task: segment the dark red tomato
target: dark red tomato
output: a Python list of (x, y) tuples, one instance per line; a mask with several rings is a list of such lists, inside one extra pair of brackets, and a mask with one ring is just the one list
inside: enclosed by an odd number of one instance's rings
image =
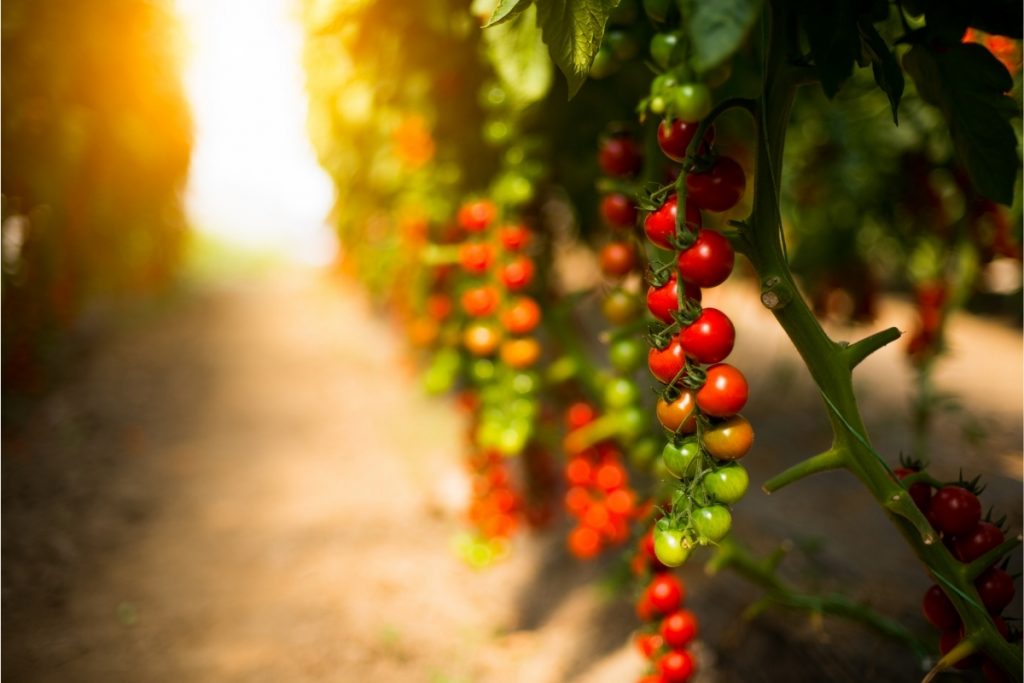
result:
[(720, 156), (707, 172), (690, 174), (686, 178), (687, 193), (690, 200), (700, 209), (718, 212), (727, 211), (737, 204), (744, 194), (746, 183), (745, 173), (740, 165), (730, 157)]
[[(677, 277), (673, 274), (668, 282), (660, 287), (656, 288), (652, 286), (648, 288), (646, 300), (648, 308), (654, 317), (665, 323), (672, 323), (672, 314), (678, 310)], [(692, 285), (684, 285), (685, 296), (698, 302), (701, 302), (701, 289)]]
[(689, 651), (683, 650), (681, 651), (671, 651), (665, 654), (658, 662), (658, 670), (663, 680), (667, 683), (685, 683), (691, 679), (695, 670), (695, 663), (692, 655)]
[(922, 604), (922, 612), (926, 620), (938, 629), (944, 631), (957, 628), (960, 624), (960, 618), (952, 603), (938, 585), (933, 585), (925, 592)]
[(668, 573), (656, 575), (646, 589), (646, 594), (654, 611), (663, 615), (671, 613), (680, 608), (685, 596), (683, 584), (673, 575)]
[(985, 658), (981, 666), (982, 673), (988, 683), (1013, 683), (1013, 678), (991, 659)]
[(637, 252), (631, 244), (623, 242), (612, 242), (603, 247), (600, 254), (600, 267), (602, 272), (606, 277), (615, 278), (620, 278), (629, 274), (637, 266)]
[(635, 642), (639, 650), (644, 657), (650, 659), (661, 649), (664, 643), (662, 636), (656, 633), (638, 633), (635, 637)]
[(500, 299), (498, 292), (492, 286), (482, 286), (468, 289), (462, 294), (461, 303), (464, 310), (468, 315), (477, 317), (489, 315), (497, 309)]
[(708, 368), (706, 372), (706, 382), (696, 394), (697, 404), (703, 414), (715, 417), (726, 417), (737, 414), (746, 404), (749, 394), (748, 384), (743, 374), (736, 367), (723, 363), (719, 363)]
[(681, 331), (679, 337), (685, 351), (688, 356), (699, 363), (706, 364), (717, 363), (725, 359), (733, 348), (735, 337), (735, 330), (729, 318), (719, 310), (714, 308), (704, 308), (696, 320), (690, 325)]
[[(661, 248), (670, 250), (674, 248), (671, 243), (671, 239), (676, 235), (676, 221), (678, 210), (677, 196), (672, 195), (656, 210), (650, 213), (644, 221), (645, 234), (652, 243)], [(691, 230), (696, 231), (702, 227), (702, 217), (698, 208), (692, 201), (687, 201), (685, 225)]]
[(683, 376), (682, 372), (685, 364), (685, 353), (677, 335), (665, 349), (660, 350), (652, 347), (648, 354), (648, 366), (653, 376), (661, 382), (667, 384), (671, 383), (675, 378)]
[[(699, 126), (699, 122), (688, 122), (678, 119), (670, 121), (666, 119), (660, 123), (657, 134), (660, 148), (667, 157), (677, 162), (684, 162), (688, 148)], [(707, 130), (698, 153), (706, 153), (708, 146), (714, 141), (715, 133), (713, 124)]]
[(1013, 578), (1005, 571), (996, 567), (990, 567), (977, 578), (975, 585), (984, 605), (991, 614), (998, 614), (1012, 601), (1015, 594)]
[(680, 253), (678, 259), (679, 272), (683, 281), (703, 288), (714, 287), (725, 281), (732, 271), (734, 263), (734, 251), (728, 239), (713, 230), (701, 230), (698, 234), (697, 239), (690, 247)]
[(457, 215), (457, 221), (461, 227), (470, 232), (480, 232), (487, 228), (496, 217), (497, 213), (497, 208), (494, 203), (485, 199), (468, 202), (460, 206)]
[[(932, 488), (927, 482), (918, 482), (913, 484), (909, 487), (908, 492), (918, 508), (924, 512), (927, 512), (932, 495)], [(898, 468), (893, 473), (901, 480), (917, 472), (917, 470), (906, 468)]]
[(640, 147), (632, 138), (622, 135), (607, 138), (601, 143), (598, 158), (599, 166), (605, 174), (615, 177), (631, 177), (641, 170), (643, 161)]
[(525, 248), (531, 239), (531, 235), (529, 230), (525, 225), (519, 224), (512, 224), (503, 226), (499, 230), (499, 239), (503, 247), (509, 251), (519, 251)]
[(576, 402), (569, 406), (566, 413), (566, 419), (567, 425), (570, 430), (575, 430), (587, 425), (595, 420), (597, 416), (596, 410), (591, 406), (584, 402)]
[(958, 486), (946, 486), (936, 492), (929, 506), (927, 516), (930, 522), (935, 529), (947, 535), (954, 536), (963, 534), (974, 528), (980, 520), (981, 514), (981, 507), (978, 498), (965, 488)]
[[(942, 655), (946, 654), (951, 650), (962, 640), (963, 636), (959, 629), (943, 631), (940, 637), (939, 648)], [(978, 655), (974, 654), (959, 660), (954, 666), (959, 669), (964, 670), (968, 670), (974, 668), (980, 661)]]
[(677, 610), (663, 619), (660, 631), (665, 644), (671, 649), (682, 649), (694, 639), (698, 631), (698, 623), (694, 614), (686, 610)]
[(494, 249), (490, 244), (484, 243), (468, 243), (461, 245), (459, 251), (459, 259), (462, 266), (467, 272), (475, 274), (483, 274), (490, 266), (494, 257)]
[(980, 521), (974, 528), (965, 534), (956, 538), (954, 545), (954, 555), (963, 562), (970, 562), (997, 547), (1004, 542), (1004, 534), (998, 526), (986, 521)]
[(534, 274), (534, 264), (529, 258), (522, 256), (506, 264), (502, 269), (500, 275), (502, 281), (507, 289), (511, 291), (517, 291), (527, 286), (532, 281)]
[(610, 226), (620, 228), (630, 228), (635, 225), (638, 217), (637, 209), (632, 200), (624, 194), (615, 192), (603, 196), (601, 201), (600, 210), (603, 217)]

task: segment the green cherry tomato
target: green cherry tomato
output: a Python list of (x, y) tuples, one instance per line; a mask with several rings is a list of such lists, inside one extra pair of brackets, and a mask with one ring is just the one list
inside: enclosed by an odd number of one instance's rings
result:
[(643, 0), (644, 11), (651, 20), (657, 22), (664, 22), (668, 16), (671, 0)]
[(675, 478), (682, 479), (691, 477), (696, 473), (700, 463), (700, 447), (696, 440), (688, 439), (678, 446), (670, 442), (665, 445), (662, 451), (662, 458), (666, 468)]
[(614, 325), (621, 325), (631, 321), (641, 312), (641, 306), (638, 297), (622, 289), (617, 289), (612, 291), (607, 295), (602, 303), (602, 312), (608, 322)]
[(656, 460), (658, 449), (658, 441), (652, 438), (646, 438), (637, 442), (630, 448), (628, 453), (631, 464), (639, 470), (644, 471), (650, 471)]
[(709, 114), (712, 108), (712, 100), (710, 90), (706, 85), (699, 83), (686, 83), (680, 85), (675, 89), (673, 102), (675, 115), (684, 121), (691, 122), (701, 121)]
[(716, 501), (728, 505), (736, 504), (745, 494), (749, 484), (749, 476), (745, 469), (737, 463), (732, 463), (711, 472), (704, 477), (703, 482), (705, 489)]
[(653, 60), (658, 66), (664, 69), (668, 68), (672, 62), (673, 53), (679, 42), (678, 36), (672, 33), (657, 33), (652, 39), (650, 45), (650, 53)]
[(667, 106), (664, 98), (661, 95), (652, 97), (649, 101), (649, 108), (651, 112), (658, 115), (663, 114)]
[(722, 505), (712, 505), (694, 510), (692, 518), (692, 524), (699, 537), (702, 544), (708, 542), (717, 542), (723, 539), (731, 528), (731, 515), (728, 509)]
[(604, 40), (605, 43), (611, 50), (616, 59), (623, 61), (629, 60), (637, 54), (639, 47), (634, 36), (625, 31), (619, 30), (611, 30), (606, 33)]
[(470, 368), (470, 373), (475, 382), (482, 383), (489, 381), (495, 377), (496, 369), (494, 362), (485, 358), (474, 360)]
[(609, 348), (609, 359), (613, 368), (619, 372), (628, 373), (633, 371), (640, 367), (647, 358), (647, 346), (639, 339), (622, 338), (612, 343)]
[(682, 531), (678, 530), (656, 527), (653, 533), (655, 555), (660, 562), (669, 567), (678, 567), (684, 563), (690, 553), (690, 548), (684, 539)]
[(633, 381), (623, 378), (612, 378), (605, 386), (603, 395), (605, 407), (610, 410), (615, 410), (625, 408), (633, 405), (638, 402), (640, 397), (638, 389)]
[(650, 425), (650, 420), (648, 412), (639, 406), (634, 405), (630, 405), (622, 409), (616, 411), (615, 413), (619, 426), (619, 435), (624, 442), (630, 443), (641, 437)]
[(589, 74), (591, 78), (600, 79), (606, 78), (614, 72), (616, 64), (613, 54), (610, 48), (602, 46), (597, 52), (591, 65)]

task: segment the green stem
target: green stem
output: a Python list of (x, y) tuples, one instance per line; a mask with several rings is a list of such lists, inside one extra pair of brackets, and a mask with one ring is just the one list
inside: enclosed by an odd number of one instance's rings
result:
[(847, 347), (844, 352), (851, 371), (871, 354), (892, 342), (897, 340), (902, 336), (902, 332), (897, 328), (893, 327), (873, 334)]
[(763, 491), (769, 494), (799, 480), (816, 473), (842, 468), (845, 463), (843, 449), (832, 448), (826, 451), (810, 457), (788, 468), (781, 473), (770, 479), (762, 486)]
[(961, 573), (964, 579), (969, 581), (973, 581), (998, 560), (1018, 547), (1022, 541), (1022, 537), (1019, 535), (1015, 537), (1007, 540), (995, 548), (988, 551), (966, 565), (963, 565)]

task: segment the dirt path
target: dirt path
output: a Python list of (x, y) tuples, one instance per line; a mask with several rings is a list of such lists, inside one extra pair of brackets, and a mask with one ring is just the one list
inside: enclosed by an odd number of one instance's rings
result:
[[(422, 396), (403, 366), (401, 350), (387, 326), (372, 316), (358, 295), (300, 274), (231, 288), (204, 290), (113, 336), (68, 384), (34, 408), (17, 438), (5, 438), (3, 458), (3, 673), (9, 681), (176, 681), (420, 681), (432, 683), (581, 681), (591, 683), (633, 680), (642, 664), (626, 641), (634, 624), (627, 599), (607, 599), (593, 580), (604, 567), (575, 565), (565, 554), (558, 531), (518, 544), (511, 559), (486, 572), (470, 571), (448, 551), (458, 527), (442, 488), (458, 469), (461, 424), (451, 405)], [(755, 628), (740, 626), (738, 616), (757, 592), (728, 576), (709, 583), (695, 566), (686, 574), (714, 651), (699, 647), (706, 680), (766, 681), (837, 680), (903, 680), (917, 668), (903, 652), (843, 625), (815, 628), (805, 617), (768, 616)], [(880, 561), (864, 525), (885, 526), (885, 521), (845, 479), (835, 477), (813, 497), (779, 495), (770, 507), (756, 494), (740, 519), (739, 530), (767, 549), (782, 535), (796, 535), (812, 547), (815, 533), (849, 533), (844, 547), (819, 552), (799, 570), (824, 585), (843, 583), (919, 627), (915, 604), (926, 580), (898, 546)], [(752, 471), (758, 482), (796, 449), (823, 438), (812, 391), (793, 387), (786, 407), (766, 396), (753, 408), (765, 415), (796, 411), (796, 424), (762, 429), (768, 452)], [(1011, 475), (994, 487), (1019, 510), (1019, 476)], [(1005, 457), (1017, 457), (1013, 421), (999, 433)], [(820, 514), (822, 500), (847, 505), (841, 514)]]

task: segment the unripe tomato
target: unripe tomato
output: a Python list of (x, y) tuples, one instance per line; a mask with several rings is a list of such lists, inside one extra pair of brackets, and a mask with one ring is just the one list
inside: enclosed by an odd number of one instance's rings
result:
[(749, 484), (749, 476), (745, 469), (737, 463), (731, 463), (710, 472), (703, 478), (702, 482), (706, 491), (714, 500), (727, 505), (732, 505), (738, 502), (745, 494)]
[[(693, 122), (680, 118), (663, 120), (659, 125), (657, 135), (660, 148), (666, 156), (674, 161), (681, 163), (685, 160), (689, 146), (700, 124), (699, 120)], [(714, 125), (708, 127), (698, 153), (706, 153), (708, 146), (714, 141), (715, 133)]]
[(684, 375), (683, 371), (685, 364), (685, 355), (683, 347), (676, 335), (665, 349), (651, 348), (648, 353), (648, 366), (653, 376), (661, 382), (667, 384), (671, 383)]
[(694, 476), (699, 470), (701, 462), (701, 451), (699, 443), (694, 439), (687, 439), (678, 446), (671, 442), (666, 443), (662, 451), (662, 461), (669, 473), (679, 479), (684, 479)]
[(700, 121), (709, 115), (712, 109), (712, 101), (710, 89), (702, 83), (682, 83), (677, 86), (674, 92), (673, 105), (676, 116), (687, 121)]
[(484, 243), (468, 243), (461, 245), (459, 251), (459, 259), (462, 266), (467, 272), (474, 274), (483, 274), (490, 266), (494, 257), (494, 249), (490, 244)]
[(966, 533), (975, 527), (981, 519), (981, 507), (978, 498), (965, 488), (958, 486), (946, 486), (936, 492), (929, 506), (927, 516), (929, 521), (935, 529), (947, 535), (954, 536)]
[(663, 398), (659, 399), (656, 406), (656, 413), (659, 420), (664, 427), (671, 432), (684, 434), (693, 433), (696, 429), (696, 409), (694, 393), (688, 390), (683, 390), (677, 398), (670, 403)]
[[(613, 54), (618, 60), (625, 61), (633, 58), (636, 54), (639, 48), (636, 40), (630, 33), (620, 30), (608, 30), (604, 37), (604, 42), (611, 50)], [(621, 8), (626, 4), (623, 3), (618, 6)]]
[(682, 330), (679, 335), (680, 341), (687, 355), (699, 363), (705, 364), (718, 363), (728, 356), (733, 348), (735, 337), (735, 329), (727, 316), (716, 308), (704, 308), (701, 313), (693, 323)]
[(606, 138), (600, 145), (598, 160), (600, 167), (605, 174), (615, 177), (630, 177), (641, 171), (643, 160), (641, 149), (632, 138), (622, 135)]
[(484, 230), (493, 222), (497, 215), (497, 208), (494, 203), (486, 199), (481, 199), (465, 203), (458, 209), (457, 220), (461, 227), (470, 232), (479, 232)]
[(673, 61), (673, 53), (679, 42), (679, 37), (673, 33), (657, 33), (652, 38), (650, 44), (650, 52), (653, 62), (663, 69), (667, 69)]
[(631, 444), (645, 433), (649, 425), (649, 413), (639, 406), (631, 405), (620, 409), (616, 409), (614, 413), (617, 421), (620, 440), (627, 446)]
[[(685, 544), (682, 531), (670, 529), (654, 528), (654, 550), (658, 561), (667, 567), (677, 567), (683, 564), (690, 554), (690, 548)], [(674, 610), (678, 605), (678, 601), (675, 607), (659, 611), (665, 612)]]
[(696, 636), (698, 632), (698, 624), (695, 614), (686, 610), (677, 610), (663, 619), (660, 629), (661, 637), (666, 645), (670, 648), (680, 650), (687, 646)]
[(630, 373), (639, 367), (643, 362), (646, 346), (641, 340), (630, 338), (621, 338), (612, 342), (609, 348), (609, 360), (614, 369), (623, 373)]
[(600, 267), (603, 274), (610, 278), (620, 278), (629, 274), (637, 265), (637, 253), (631, 244), (623, 242), (612, 242), (604, 246), (600, 254)]
[(521, 224), (511, 224), (500, 227), (499, 231), (499, 240), (504, 248), (509, 251), (519, 251), (525, 248), (529, 244), (531, 237), (529, 229), (525, 226)]
[[(661, 248), (669, 250), (674, 249), (671, 241), (676, 234), (676, 220), (678, 212), (678, 201), (676, 195), (671, 195), (659, 208), (648, 215), (644, 222), (645, 234), (652, 243)], [(699, 210), (693, 202), (687, 200), (685, 224), (690, 231), (700, 231), (702, 224), (702, 218)]]
[(520, 335), (527, 334), (535, 329), (539, 323), (541, 316), (540, 308), (534, 299), (527, 297), (519, 297), (511, 302), (509, 306), (502, 311), (500, 318), (502, 324), (509, 333)]
[(480, 317), (488, 315), (494, 312), (499, 305), (500, 297), (498, 293), (492, 286), (485, 285), (483, 286), (470, 288), (464, 291), (461, 297), (461, 303), (464, 310), (469, 316)]
[(695, 662), (692, 654), (686, 650), (672, 650), (667, 653), (659, 660), (657, 665), (660, 676), (665, 683), (685, 683), (690, 680), (695, 671)]
[(723, 363), (719, 363), (708, 368), (706, 372), (706, 382), (696, 394), (697, 405), (704, 414), (715, 417), (726, 417), (736, 414), (743, 408), (747, 401), (749, 393), (747, 382), (742, 373), (736, 367)]
[(704, 507), (698, 508), (693, 511), (692, 524), (698, 535), (700, 543), (715, 543), (723, 539), (728, 533), (731, 527), (731, 514), (726, 506), (720, 505), (711, 505)]
[(602, 303), (602, 312), (607, 321), (614, 325), (623, 325), (634, 319), (640, 313), (640, 305), (636, 296), (621, 289), (615, 289), (607, 295)]
[(640, 397), (639, 390), (634, 382), (625, 378), (614, 378), (607, 382), (604, 388), (603, 395), (605, 406), (609, 409), (618, 409), (627, 407), (638, 402)]
[(476, 323), (467, 327), (463, 335), (463, 344), (471, 354), (478, 356), (487, 356), (492, 354), (496, 350), (501, 339), (501, 333), (492, 325), (485, 323)]
[(604, 219), (611, 227), (622, 228), (630, 228), (635, 225), (638, 215), (636, 207), (632, 200), (624, 194), (613, 191), (602, 198), (600, 206), (600, 211)]
[(680, 253), (678, 259), (679, 274), (683, 281), (702, 288), (714, 287), (725, 281), (732, 272), (735, 257), (733, 248), (728, 239), (719, 233), (711, 230), (700, 230), (694, 243), (688, 248)]
[(708, 453), (718, 460), (737, 460), (743, 457), (749, 452), (754, 440), (754, 432), (749, 422), (740, 415), (735, 415), (705, 431), (703, 435), (703, 444)]
[(731, 157), (720, 156), (706, 173), (692, 173), (687, 176), (686, 183), (688, 198), (700, 209), (718, 212), (727, 211), (736, 205), (743, 196), (746, 186), (745, 174), (741, 166)]
[(960, 618), (952, 603), (938, 585), (933, 585), (925, 592), (922, 604), (922, 612), (926, 620), (938, 629), (943, 630), (950, 630), (958, 628), (960, 624)]
[[(671, 323), (673, 314), (679, 310), (678, 301), (677, 280), (674, 273), (669, 280), (660, 287), (649, 286), (646, 298), (647, 306), (653, 316), (664, 323)], [(686, 297), (699, 303), (702, 298), (702, 291), (697, 287), (692, 285), (684, 284), (684, 292)]]
[(605, 78), (613, 73), (617, 66), (615, 58), (610, 48), (603, 45), (596, 53), (590, 67), (589, 74), (590, 78), (599, 79)]
[(500, 358), (505, 364), (515, 369), (523, 369), (534, 366), (541, 356), (541, 348), (539, 342), (532, 338), (508, 339), (500, 345)]

